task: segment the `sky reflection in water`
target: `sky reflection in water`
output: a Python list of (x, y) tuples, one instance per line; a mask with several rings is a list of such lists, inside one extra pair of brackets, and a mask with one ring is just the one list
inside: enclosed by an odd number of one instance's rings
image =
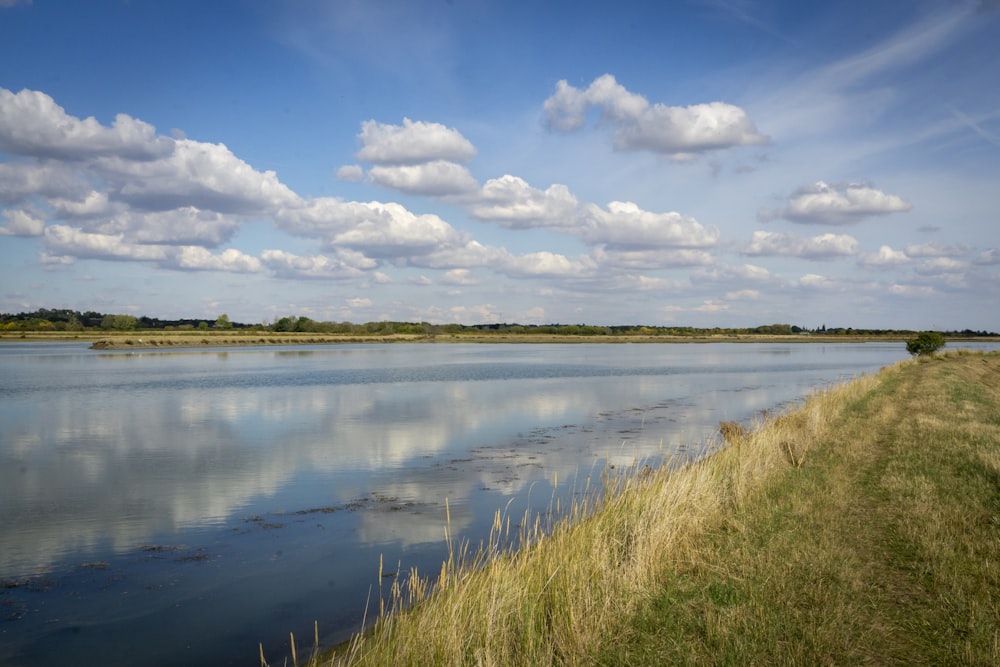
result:
[(83, 345), (0, 345), (0, 443), (0, 578), (13, 584), (1, 594), (0, 663), (14, 655), (25, 664), (42, 664), (92, 650), (106, 664), (247, 664), (260, 641), (280, 654), (290, 630), (310, 637), (314, 619), (331, 641), (357, 628), (370, 588), (378, 586), (378, 558), (433, 573), (444, 555), (444, 500), (449, 499), (452, 532), (478, 542), (497, 509), (506, 507), (516, 520), (527, 510), (544, 511), (555, 498), (551, 482), (558, 476), (561, 495), (582, 489), (588, 475), (612, 466), (695, 453), (712, 441), (720, 419), (748, 420), (757, 412), (799, 399), (812, 389), (905, 358), (902, 344), (828, 345), (411, 345), (95, 353)]

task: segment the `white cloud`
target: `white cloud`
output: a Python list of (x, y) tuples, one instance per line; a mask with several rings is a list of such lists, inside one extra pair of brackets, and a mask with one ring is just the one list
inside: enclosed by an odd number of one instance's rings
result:
[(336, 172), (336, 177), (338, 180), (349, 181), (361, 181), (364, 176), (364, 171), (360, 165), (342, 165)]
[(558, 82), (555, 93), (545, 101), (543, 108), (549, 127), (559, 131), (572, 131), (584, 126), (589, 108), (599, 107), (603, 119), (615, 128), (614, 143), (616, 149), (625, 151), (644, 150), (679, 158), (687, 158), (694, 154), (737, 146), (767, 143), (769, 139), (759, 133), (743, 109), (723, 102), (714, 102), (683, 107), (673, 107), (660, 104), (651, 105), (644, 97), (630, 92), (618, 83), (611, 74), (596, 78), (585, 91), (574, 87), (563, 80)]
[(378, 220), (389, 215), (381, 202), (346, 202), (338, 198), (328, 197), (321, 197), (298, 202), (291, 206), (280, 209), (276, 212), (275, 220), (279, 227), (297, 236), (328, 238), (337, 232), (346, 230), (364, 220)]
[(437, 196), (462, 194), (478, 190), (479, 185), (464, 166), (448, 161), (437, 160), (414, 165), (398, 165), (376, 166), (369, 170), (369, 176), (374, 183), (410, 194)]
[(915, 270), (918, 274), (930, 276), (935, 275), (963, 273), (970, 267), (968, 263), (955, 260), (948, 257), (935, 257), (922, 262), (916, 266)]
[(69, 226), (55, 224), (44, 228), (45, 248), (53, 254), (63, 255), (86, 259), (105, 259), (151, 261), (162, 261), (168, 258), (164, 246), (135, 244), (123, 240), (123, 234), (104, 234), (85, 232)]
[(0, 149), (17, 155), (68, 160), (76, 160), (101, 156), (117, 156), (133, 160), (148, 160), (166, 157), (174, 150), (173, 139), (157, 135), (153, 126), (119, 113), (109, 129), (92, 117), (81, 120), (69, 115), (46, 93), (24, 89), (17, 94), (0, 87)]
[(62, 197), (56, 197), (50, 198), (48, 203), (53, 209), (57, 217), (64, 218), (83, 218), (107, 214), (111, 208), (107, 192), (90, 191), (83, 199), (70, 199)]
[(858, 249), (858, 240), (848, 235), (825, 234), (808, 238), (801, 238), (798, 234), (761, 231), (755, 231), (750, 242), (743, 250), (744, 254), (752, 256), (787, 256), (814, 259), (830, 259), (835, 257), (856, 255)]
[(358, 137), (363, 146), (357, 155), (359, 159), (375, 164), (392, 164), (396, 165), (415, 164), (440, 160), (459, 162), (466, 162), (474, 156), (476, 151), (473, 145), (456, 130), (437, 123), (414, 121), (404, 117), (402, 126), (379, 123), (373, 120), (362, 122), (362, 130)]
[(744, 264), (740, 266), (723, 266), (697, 270), (693, 277), (698, 282), (728, 283), (741, 284), (746, 282), (761, 283), (767, 283), (774, 282), (776, 278), (768, 269), (751, 264)]
[(224, 144), (213, 144), (188, 140), (176, 140), (176, 148), (170, 156), (159, 160), (144, 162), (125, 160), (119, 157), (96, 159), (95, 165), (111, 183), (121, 183), (120, 188), (112, 196), (138, 208), (149, 210), (164, 210), (184, 206), (194, 206), (201, 209), (248, 215), (260, 215), (294, 203), (299, 199), (289, 188), (280, 182), (273, 171), (260, 172), (238, 158)]
[(532, 187), (522, 179), (508, 174), (496, 179), (490, 179), (484, 184), (477, 200), (471, 207), (471, 214), (478, 219), (495, 221), (508, 228), (519, 229), (540, 226), (569, 226), (575, 218), (578, 202), (566, 186), (555, 184), (543, 191)]
[(469, 286), (481, 283), (472, 273), (468, 268), (457, 268), (446, 272), (440, 282), (447, 284)]
[(721, 303), (713, 300), (706, 300), (700, 305), (691, 309), (696, 312), (710, 313), (721, 312), (730, 310), (731, 306), (725, 303)]
[(170, 263), (177, 268), (185, 269), (218, 271), (244, 273), (251, 273), (259, 271), (262, 265), (260, 260), (232, 248), (227, 249), (219, 254), (214, 254), (202, 247), (196, 246), (185, 246), (177, 249), (172, 255)]
[(723, 298), (728, 301), (741, 301), (754, 300), (759, 298), (760, 294), (758, 290), (748, 290), (739, 290), (725, 293)]
[(37, 195), (52, 197), (66, 197), (77, 199), (84, 197), (90, 188), (82, 182), (82, 176), (75, 167), (65, 165), (52, 161), (40, 162), (20, 162), (0, 163), (0, 203), (22, 203), (32, 196)]
[(628, 250), (605, 249), (602, 245), (593, 250), (590, 254), (594, 261), (603, 268), (616, 268), (628, 270), (653, 270), (667, 268), (698, 266), (707, 266), (712, 264), (716, 261), (711, 254), (703, 250), (663, 248)]
[(968, 247), (960, 245), (947, 246), (935, 241), (925, 244), (909, 244), (904, 247), (904, 252), (909, 258), (960, 257), (967, 255), (970, 252)]
[(813, 289), (822, 290), (830, 290), (836, 288), (836, 283), (827, 277), (817, 274), (805, 274), (797, 281), (800, 286)]
[(766, 209), (759, 212), (758, 218), (765, 221), (781, 218), (800, 223), (821, 223), (837, 225), (854, 223), (869, 217), (912, 210), (912, 205), (897, 196), (888, 194), (864, 184), (853, 184), (829, 185), (821, 180), (814, 184), (801, 187), (790, 196), (786, 207), (779, 209)]
[(995, 265), (1000, 264), (1000, 248), (991, 248), (980, 253), (974, 262), (978, 265)]
[(719, 231), (713, 227), (705, 227), (692, 217), (686, 217), (676, 212), (656, 213), (643, 210), (633, 202), (609, 202), (607, 211), (595, 205), (587, 205), (581, 214), (579, 224), (572, 231), (588, 244), (603, 244), (611, 248), (626, 249), (647, 249), (651, 247), (700, 248), (710, 247), (716, 244), (719, 238)]
[(86, 231), (104, 234), (122, 234), (125, 241), (149, 244), (196, 245), (215, 247), (230, 240), (239, 227), (240, 220), (236, 217), (190, 207), (154, 212), (144, 212), (126, 209), (107, 217), (93, 217), (80, 220), (80, 227)]
[(30, 237), (42, 236), (44, 229), (45, 221), (37, 217), (29, 211), (22, 209), (11, 210), (3, 211), (4, 224), (0, 225), (0, 235)]
[(912, 297), (928, 297), (935, 295), (935, 290), (929, 286), (906, 285), (900, 284), (892, 284), (889, 289), (890, 293), (897, 296)]
[(896, 266), (908, 263), (910, 259), (905, 252), (892, 249), (890, 246), (882, 245), (877, 253), (865, 253), (859, 260), (858, 264), (865, 267), (872, 268)]
[(510, 257), (499, 270), (510, 276), (523, 277), (575, 277), (586, 273), (586, 268), (578, 262), (573, 262), (563, 255), (546, 251), (542, 251), (515, 257)]
[(371, 202), (367, 206), (378, 215), (359, 220), (349, 228), (334, 234), (328, 243), (332, 246), (342, 246), (358, 250), (370, 257), (405, 257), (429, 253), (443, 246), (461, 246), (467, 242), (468, 238), (437, 216), (432, 214), (415, 215), (400, 204)]
[(342, 279), (356, 277), (361, 274), (361, 268), (373, 268), (376, 264), (370, 261), (361, 267), (345, 261), (341, 258), (322, 255), (302, 256), (280, 250), (270, 249), (262, 252), (261, 257), (262, 264), (279, 276), (286, 278), (330, 279)]
[(47, 255), (60, 258), (96, 259), (152, 262), (163, 268), (179, 270), (203, 270), (245, 273), (258, 271), (262, 266), (258, 259), (231, 248), (215, 255), (201, 246), (176, 246), (138, 243), (127, 240), (124, 234), (111, 234), (87, 232), (66, 225), (54, 224), (44, 228), (44, 239)]

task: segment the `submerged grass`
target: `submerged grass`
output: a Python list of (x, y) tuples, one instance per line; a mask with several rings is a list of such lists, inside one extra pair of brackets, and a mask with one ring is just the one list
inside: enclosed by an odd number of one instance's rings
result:
[(512, 541), (509, 518), (498, 512), (490, 539), (476, 551), (449, 538), (450, 554), (436, 578), (398, 577), (372, 628), (333, 653), (309, 658), (308, 665), (875, 664), (1000, 664), (1000, 354), (953, 353), (905, 362), (817, 394), (791, 413), (768, 417), (749, 430), (724, 426), (730, 446), (682, 469), (637, 470), (610, 480), (602, 499), (590, 493), (548, 532), (526, 520)]

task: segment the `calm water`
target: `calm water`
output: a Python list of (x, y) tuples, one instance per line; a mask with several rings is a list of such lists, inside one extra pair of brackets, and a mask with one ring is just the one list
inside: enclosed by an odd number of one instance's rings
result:
[(309, 644), (315, 619), (327, 644), (358, 630), (368, 598), (378, 599), (380, 554), (389, 570), (413, 568), (435, 573), (443, 559), (446, 498), (454, 534), (478, 542), (487, 532), (494, 512), (503, 507), (516, 520), (527, 510), (541, 512), (580, 489), (607, 466), (660, 461), (664, 456), (695, 455), (714, 444), (719, 420), (750, 420), (756, 413), (800, 399), (814, 389), (906, 358), (904, 344), (520, 345), (402, 345), (123, 352), (92, 352), (83, 344), (8, 344), (0, 346), (0, 664), (205, 665), (257, 665), (260, 641), (271, 664), (282, 663), (290, 630)]

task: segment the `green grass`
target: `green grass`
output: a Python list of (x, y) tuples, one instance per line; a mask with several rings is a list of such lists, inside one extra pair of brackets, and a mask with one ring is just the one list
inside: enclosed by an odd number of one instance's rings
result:
[(309, 659), (313, 665), (651, 665), (1000, 664), (1000, 355), (950, 354), (910, 361), (818, 394), (791, 413), (771, 417), (748, 432), (729, 429), (731, 446), (679, 471), (636, 471), (612, 481), (612, 492), (601, 502), (585, 501), (549, 533), (524, 520), (519, 551), (498, 549), (507, 527), (499, 514), (492, 539), (478, 553), (457, 545), (436, 579), (413, 575), (395, 585), (392, 603), (380, 613), (374, 628), (334, 654)]

